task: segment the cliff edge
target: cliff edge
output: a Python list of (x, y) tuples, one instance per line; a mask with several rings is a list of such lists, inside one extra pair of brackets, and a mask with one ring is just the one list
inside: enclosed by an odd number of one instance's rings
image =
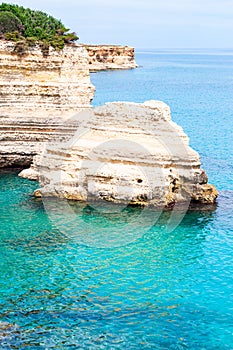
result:
[(29, 165), (32, 161), (33, 156), (40, 152), (42, 144), (54, 138), (59, 139), (69, 132), (69, 130), (64, 129), (64, 119), (84, 109), (89, 107), (94, 95), (94, 87), (90, 81), (89, 67), (87, 50), (81, 45), (67, 45), (64, 49), (59, 52), (50, 47), (49, 55), (45, 57), (38, 46), (29, 49), (24, 54), (20, 55), (16, 54), (14, 50), (14, 43), (0, 39), (0, 167), (25, 166)]
[(102, 70), (115, 69), (132, 69), (138, 67), (135, 60), (135, 51), (133, 47), (126, 46), (108, 45), (85, 45), (89, 55), (89, 66), (90, 72), (94, 72)]
[(41, 157), (35, 158), (32, 169), (23, 172), (22, 176), (40, 179), (41, 188), (35, 192), (35, 196), (58, 197), (81, 201), (98, 200), (116, 203), (148, 205), (171, 208), (176, 204), (181, 204), (189, 202), (204, 204), (214, 204), (218, 194), (214, 186), (208, 184), (208, 178), (201, 166), (199, 155), (189, 145), (189, 140), (183, 129), (172, 121), (169, 107), (162, 102), (154, 101), (148, 101), (143, 104), (118, 102), (111, 103), (85, 111), (68, 122), (78, 125), (69, 141), (48, 144), (47, 149)]

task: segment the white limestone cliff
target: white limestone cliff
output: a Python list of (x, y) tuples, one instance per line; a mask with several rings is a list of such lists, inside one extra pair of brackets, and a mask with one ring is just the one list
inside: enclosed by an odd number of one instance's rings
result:
[(172, 122), (169, 107), (162, 102), (154, 101), (148, 101), (142, 104), (118, 102), (108, 103), (103, 106), (87, 110), (64, 124), (74, 126), (73, 135), (69, 141), (48, 144), (46, 150), (40, 157), (36, 157), (31, 169), (23, 172), (22, 176), (38, 178), (42, 187), (35, 192), (35, 196), (52, 196), (84, 201), (90, 200), (102, 200), (115, 203), (124, 203), (171, 207), (178, 203), (182, 204), (189, 201), (204, 204), (210, 204), (215, 202), (217, 195), (216, 189), (208, 183), (206, 172), (202, 170), (199, 155), (189, 145), (189, 139), (180, 126)]
[(60, 53), (50, 47), (49, 56), (44, 57), (39, 47), (35, 47), (28, 50), (22, 55), (15, 54), (14, 49), (14, 44), (0, 39), (0, 167), (25, 166), (30, 164), (34, 155), (39, 154), (43, 143), (55, 138), (62, 139), (69, 131), (66, 127), (63, 131), (64, 123), (64, 119), (81, 110), (89, 107), (94, 95), (94, 87), (90, 82), (88, 54), (85, 48), (80, 45), (76, 45), (66, 46)]

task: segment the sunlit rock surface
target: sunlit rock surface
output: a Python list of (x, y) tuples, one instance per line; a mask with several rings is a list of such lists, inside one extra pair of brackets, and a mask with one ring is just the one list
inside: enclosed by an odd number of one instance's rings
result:
[(14, 43), (0, 40), (0, 167), (22, 166), (30, 164), (34, 155), (40, 153), (42, 144), (54, 138), (59, 139), (68, 131), (63, 130), (64, 120), (74, 114), (81, 110), (89, 107), (94, 95), (94, 88), (90, 81), (88, 57), (88, 53), (84, 47), (80, 45), (66, 46), (62, 51), (58, 52), (51, 48), (49, 56), (44, 57), (39, 47), (34, 47), (21, 56), (14, 54)]
[(30, 170), (26, 170), (22, 175), (34, 179), (40, 179), (41, 188), (35, 192), (35, 196), (53, 196), (82, 201), (95, 200), (103, 200), (107, 202), (171, 207), (178, 203), (182, 204), (190, 202), (205, 204), (211, 204), (215, 202), (217, 195), (216, 189), (208, 183), (206, 172), (202, 170), (199, 155), (189, 145), (189, 140), (183, 129), (172, 121), (169, 107), (162, 102), (154, 101), (148, 101), (142, 104), (118, 102), (108, 103), (103, 106), (87, 110), (66, 123), (78, 126), (73, 136), (68, 142), (49, 144), (46, 150), (40, 157), (36, 157)]
[(89, 68), (91, 72), (102, 70), (113, 69), (130, 69), (138, 67), (135, 60), (135, 52), (133, 47), (126, 46), (108, 45), (85, 45), (89, 55)]

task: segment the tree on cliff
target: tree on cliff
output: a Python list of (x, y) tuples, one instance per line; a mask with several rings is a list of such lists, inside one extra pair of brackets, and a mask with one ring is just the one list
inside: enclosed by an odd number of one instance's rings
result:
[(43, 12), (39, 11), (35, 11), (21, 6), (4, 3), (0, 4), (0, 34), (1, 38), (15, 42), (15, 51), (22, 54), (28, 47), (39, 44), (44, 55), (48, 55), (50, 46), (58, 50), (63, 49), (65, 44), (70, 44), (79, 39), (74, 32), (70, 33), (68, 29), (64, 26), (62, 22)]

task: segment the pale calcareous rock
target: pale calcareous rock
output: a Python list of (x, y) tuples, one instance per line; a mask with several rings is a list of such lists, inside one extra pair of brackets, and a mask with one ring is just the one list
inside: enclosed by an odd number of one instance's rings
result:
[(135, 60), (135, 51), (133, 47), (126, 46), (108, 45), (85, 45), (89, 55), (89, 68), (91, 72), (94, 72), (102, 70), (113, 69), (130, 69), (138, 67)]
[(189, 145), (189, 140), (183, 129), (172, 121), (169, 107), (162, 102), (154, 101), (148, 101), (142, 104), (118, 102), (108, 103), (106, 105), (85, 111), (68, 123), (76, 123), (77, 128), (72, 137), (68, 142), (49, 144), (42, 156), (35, 159), (32, 167), (37, 173), (42, 187), (35, 192), (35, 196), (53, 196), (76, 200), (86, 201), (89, 199), (110, 201), (116, 203), (125, 203), (171, 207), (177, 203), (185, 203), (191, 201), (204, 204), (210, 204), (215, 202), (217, 195), (216, 189), (207, 183), (208, 179), (205, 171), (201, 169), (199, 155)]
[(24, 55), (20, 56), (14, 53), (14, 44), (0, 39), (0, 167), (24, 166), (29, 165), (32, 161), (33, 156), (40, 153), (42, 148), (43, 143), (53, 139), (61, 139), (70, 133), (65, 126), (63, 130), (65, 119), (85, 108), (89, 108), (94, 95), (94, 86), (90, 83), (89, 64), (89, 57), (86, 49), (80, 45), (66, 46), (60, 53), (50, 47), (49, 56), (44, 57), (39, 47), (37, 46), (28, 50)]

